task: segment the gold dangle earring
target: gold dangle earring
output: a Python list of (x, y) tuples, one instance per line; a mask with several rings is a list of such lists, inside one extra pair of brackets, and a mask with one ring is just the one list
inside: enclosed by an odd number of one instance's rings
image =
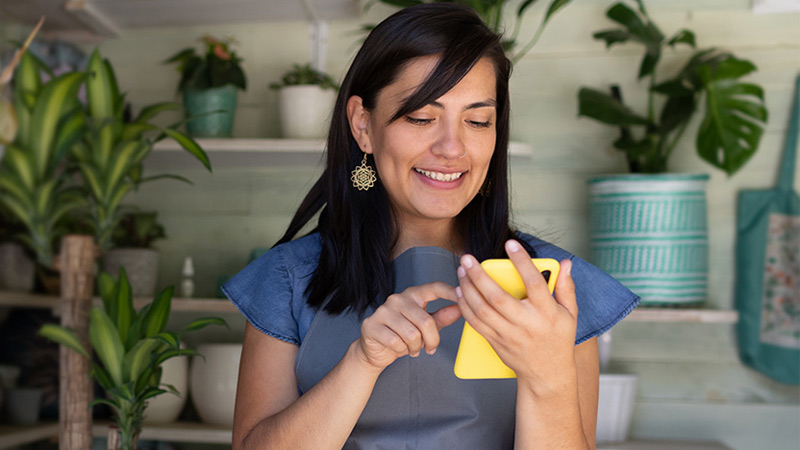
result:
[(354, 169), (351, 173), (351, 181), (354, 187), (360, 190), (366, 191), (373, 187), (377, 179), (375, 170), (367, 164), (367, 154), (364, 153), (361, 164)]

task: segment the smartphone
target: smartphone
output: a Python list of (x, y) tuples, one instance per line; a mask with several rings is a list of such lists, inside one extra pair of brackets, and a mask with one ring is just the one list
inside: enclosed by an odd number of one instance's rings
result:
[[(455, 362), (454, 373), (459, 379), (489, 379), (516, 378), (515, 373), (502, 362), (486, 339), (465, 322)], [(511, 261), (507, 259), (488, 259), (480, 264), (490, 277), (512, 296), (518, 299), (526, 298), (527, 294), (521, 277)], [(560, 267), (558, 260), (547, 258), (533, 258), (532, 262), (542, 274), (547, 281), (549, 292), (553, 294)]]

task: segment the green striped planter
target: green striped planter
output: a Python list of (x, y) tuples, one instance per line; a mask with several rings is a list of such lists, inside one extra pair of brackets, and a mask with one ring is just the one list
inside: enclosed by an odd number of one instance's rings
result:
[(592, 178), (588, 181), (590, 200), (591, 257), (593, 263), (613, 276), (642, 298), (642, 305), (659, 306), (673, 306), (696, 305), (705, 301), (707, 297), (708, 259), (708, 236), (705, 188), (709, 175), (658, 174), (654, 175), (615, 175)]

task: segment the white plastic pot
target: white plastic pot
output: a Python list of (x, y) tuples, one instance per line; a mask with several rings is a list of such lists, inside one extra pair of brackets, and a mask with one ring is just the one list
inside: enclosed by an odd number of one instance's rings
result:
[(197, 351), (206, 358), (194, 356), (191, 365), (190, 382), (191, 398), (201, 420), (205, 423), (220, 425), (232, 426), (239, 366), (242, 344), (203, 344), (197, 346)]
[(596, 438), (598, 443), (622, 442), (627, 439), (631, 421), (636, 394), (637, 376), (628, 374), (600, 374)]
[(332, 89), (323, 89), (316, 85), (298, 85), (296, 86), (285, 86), (280, 89), (279, 98), (280, 106), (281, 129), (284, 138), (297, 139), (318, 139), (323, 138), (327, 135), (329, 123), (336, 97), (336, 91)]
[(184, 408), (189, 391), (188, 388), (188, 358), (182, 356), (172, 358), (167, 360), (161, 365), (162, 369), (161, 383), (171, 385), (182, 395), (177, 396), (169, 392), (156, 396), (148, 401), (148, 405), (144, 413), (144, 424), (158, 424), (171, 423), (176, 421)]

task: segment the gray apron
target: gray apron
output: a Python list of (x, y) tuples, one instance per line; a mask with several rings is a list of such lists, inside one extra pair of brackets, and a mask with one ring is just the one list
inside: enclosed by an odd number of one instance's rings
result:
[[(378, 379), (370, 398), (353, 431), (343, 448), (347, 450), (410, 449), (450, 450), (461, 449), (501, 450), (513, 448), (515, 419), (516, 379), (486, 380), (460, 380), (454, 376), (453, 367), (464, 322), (463, 318), (440, 332), (441, 342), (434, 356), (429, 356), (423, 350), (418, 358), (401, 357), (384, 370)], [(324, 377), (342, 358), (351, 343), (360, 337), (361, 320), (352, 312), (335, 316), (320, 310), (316, 315), (298, 352), (295, 368), (300, 394), (305, 393)], [(416, 247), (405, 252), (394, 261), (395, 292), (401, 292), (408, 287), (441, 280), (455, 287), (458, 283), (456, 272), (459, 262), (455, 255), (439, 247)], [(428, 311), (433, 312), (452, 302), (440, 299), (428, 304)], [(370, 316), (375, 309), (369, 309), (363, 317)]]

